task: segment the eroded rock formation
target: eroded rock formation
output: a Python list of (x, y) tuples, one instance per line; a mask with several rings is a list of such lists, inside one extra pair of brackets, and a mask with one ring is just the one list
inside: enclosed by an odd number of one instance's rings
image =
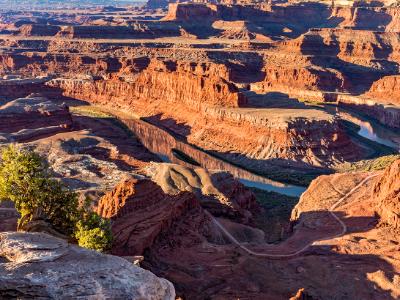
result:
[[(139, 80), (133, 84), (121, 81), (100, 81), (59, 79), (51, 81), (50, 85), (64, 91), (64, 95), (84, 100), (88, 100), (93, 103), (117, 107), (138, 113), (151, 119), (159, 115), (160, 120), (156, 122), (179, 134), (185, 134), (188, 141), (205, 149), (216, 152), (237, 163), (247, 162), (251, 165), (251, 159), (264, 160), (268, 164), (267, 159), (274, 158), (286, 159), (318, 166), (333, 164), (337, 161), (351, 160), (360, 155), (360, 150), (352, 143), (333, 116), (317, 110), (311, 110), (288, 109), (284, 110), (272, 109), (265, 110), (239, 109), (228, 109), (246, 105), (246, 96), (239, 93), (235, 87), (230, 84), (215, 83), (211, 78), (194, 77), (190, 84), (186, 84), (188, 77), (185, 72), (178, 76), (159, 73), (158, 71), (148, 70), (138, 76), (144, 80), (142, 85)], [(170, 119), (175, 120), (176, 126), (171, 126), (162, 119)], [(185, 83), (185, 87), (175, 86), (178, 81)], [(240, 153), (240, 157), (231, 156), (229, 152)], [(244, 136), (243, 133), (245, 129), (253, 134)], [(154, 84), (143, 84), (147, 82), (154, 79)], [(185, 127), (190, 128), (190, 132), (184, 131)], [(173, 110), (168, 102), (175, 105)], [(151, 87), (147, 93), (145, 87)], [(186, 76), (181, 81), (180, 76)], [(177, 87), (171, 91), (171, 86)], [(196, 91), (197, 86), (201, 91)]]
[(232, 176), (228, 173), (217, 172), (213, 173), (209, 173), (206, 169), (198, 168), (191, 168), (173, 164), (165, 164), (167, 163), (157, 164), (153, 163), (146, 168), (146, 174), (162, 188), (165, 193), (174, 195), (186, 191), (193, 193), (200, 201), (202, 207), (209, 209), (214, 215), (235, 218), (244, 223), (248, 222), (251, 217), (251, 212), (259, 213), (261, 209), (252, 193)]
[(388, 225), (396, 229), (400, 229), (400, 159), (386, 169), (380, 180), (376, 184), (374, 189), (374, 193), (373, 197), (376, 198), (377, 204), (377, 211), (381, 218), (380, 220), (382, 224)]
[[(359, 128), (348, 117), (345, 122), (336, 105), (352, 116), (352, 110), (380, 121), (384, 129), (400, 127), (397, 91), (399, 67), (399, 8), (379, 2), (357, 3), (350, 7), (317, 3), (262, 3), (258, 1), (216, 1), (212, 3), (177, 3), (170, 6), (169, 12), (127, 7), (104, 7), (91, 10), (43, 11), (6, 11), (0, 15), (0, 104), (9, 119), (0, 119), (2, 142), (17, 140), (47, 157), (56, 177), (61, 178), (70, 188), (87, 196), (102, 215), (112, 220), (115, 238), (113, 253), (120, 255), (144, 255), (143, 267), (174, 282), (179, 296), (190, 299), (287, 299), (291, 297), (319, 299), (395, 299), (399, 297), (398, 230), (398, 161), (385, 171), (340, 173), (319, 177), (312, 183), (292, 212), (293, 231), (286, 232), (287, 216), (296, 200), (258, 190), (250, 191), (230, 175), (216, 170), (224, 170), (248, 185), (264, 188), (292, 189), (281, 182), (273, 182), (262, 176), (272, 176), (280, 180), (306, 184), (314, 177), (343, 162), (378, 156), (387, 151), (373, 122)], [(273, 212), (285, 210), (285, 219), (274, 215), (280, 243), (270, 245), (269, 224), (255, 200)], [(15, 229), (18, 214), (11, 206), (0, 208), (0, 231)], [(102, 271), (115, 274), (128, 267), (118, 262)], [(101, 281), (119, 288), (120, 278), (101, 277)], [(12, 270), (25, 270), (25, 266), (0, 259), (0, 270), (4, 265), (13, 264)], [(47, 100), (31, 97), (8, 102), (34, 92), (47, 96)], [(399, 135), (393, 129), (390, 140), (393, 148), (400, 143)], [(46, 124), (52, 124), (57, 131), (37, 134)], [(66, 256), (45, 264), (55, 265), (59, 261), (77, 257), (69, 251)], [(96, 255), (95, 271), (103, 261)], [(97, 106), (84, 107), (81, 99)], [(152, 5), (165, 4), (170, 1), (152, 1)], [(18, 140), (24, 132), (36, 133)], [(61, 105), (63, 101), (72, 106), (70, 110)], [(92, 280), (86, 291), (92, 294)], [(42, 287), (37, 293), (49, 292)]]
[(0, 106), (0, 139), (4, 141), (26, 141), (36, 137), (49, 135), (59, 132), (65, 131), (72, 126), (72, 119), (67, 106), (65, 105), (57, 105), (45, 98), (35, 95), (29, 97), (17, 99)]
[(221, 71), (216, 65), (202, 64), (194, 64), (180, 63), (173, 61), (156, 61), (151, 62), (146, 69), (138, 74), (131, 74), (132, 78), (128, 78), (124, 81), (118, 80), (103, 81), (73, 80), (54, 80), (51, 84), (63, 90), (65, 95), (91, 101), (95, 103), (100, 103), (107, 104), (114, 100), (118, 100), (120, 106), (130, 105), (126, 102), (128, 98), (132, 101), (139, 100), (152, 101), (161, 99), (176, 104), (177, 103), (190, 106), (198, 110), (203, 106), (232, 107), (237, 107), (246, 103), (246, 98), (238, 90), (235, 85), (227, 81), (221, 76), (227, 74), (223, 67)]
[[(153, 245), (157, 238), (163, 238), (167, 232), (176, 228), (177, 224), (181, 224), (191, 220), (189, 225), (192, 229), (196, 228), (200, 232), (205, 231), (207, 226), (210, 222), (209, 218), (203, 213), (199, 202), (194, 195), (188, 192), (183, 192), (176, 195), (171, 195), (165, 194), (157, 184), (147, 179), (129, 179), (117, 185), (113, 191), (105, 195), (100, 201), (98, 208), (98, 212), (101, 216), (112, 219), (112, 229), (114, 236), (112, 253), (119, 255), (142, 255), (145, 250)], [(192, 237), (186, 236), (189, 244)]]
[(378, 99), (390, 104), (400, 105), (400, 76), (396, 75), (397, 76), (387, 76), (373, 83), (370, 89), (365, 96), (372, 99)]

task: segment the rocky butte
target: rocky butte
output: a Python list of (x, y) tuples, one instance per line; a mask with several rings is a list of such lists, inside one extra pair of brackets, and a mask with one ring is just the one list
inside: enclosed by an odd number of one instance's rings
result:
[(90, 209), (110, 221), (114, 241), (106, 253), (87, 250), (51, 234), (55, 231), (30, 228), (26, 232), (16, 231), (19, 213), (8, 199), (0, 200), (0, 298), (13, 299), (95, 299), (366, 299), (400, 299), (400, 68), (400, 5), (395, 1), (191, 1), (183, 2), (151, 0), (144, 6), (128, 1), (107, 1), (88, 0), (68, 3), (40, 1), (13, 4), (0, 0), (0, 145), (4, 146), (17, 143), (21, 148), (35, 151), (46, 159), (53, 177), (78, 194), (81, 202), (88, 198)]

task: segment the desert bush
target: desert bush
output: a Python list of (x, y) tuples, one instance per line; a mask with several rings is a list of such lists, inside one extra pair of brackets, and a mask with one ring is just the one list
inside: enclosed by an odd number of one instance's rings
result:
[(111, 243), (111, 236), (110, 225), (108, 221), (103, 219), (95, 213), (90, 211), (87, 205), (79, 205), (78, 194), (69, 190), (66, 186), (59, 181), (52, 178), (51, 170), (45, 159), (33, 151), (21, 149), (14, 145), (10, 145), (1, 149), (0, 170), (0, 200), (11, 200), (14, 204), (21, 216), (18, 227), (23, 229), (25, 225), (34, 219), (39, 217), (49, 223), (53, 229), (63, 234), (76, 239), (79, 245), (88, 248), (100, 251), (107, 249)]

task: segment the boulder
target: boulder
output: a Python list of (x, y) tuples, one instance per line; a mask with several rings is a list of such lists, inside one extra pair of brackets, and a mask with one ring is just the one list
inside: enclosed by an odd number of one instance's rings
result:
[(103, 254), (71, 245), (64, 241), (43, 233), (26, 233), (6, 232), (0, 234), (0, 295), (5, 298), (12, 298), (25, 299), (29, 298), (52, 299), (158, 299), (166, 300), (175, 299), (175, 291), (173, 285), (165, 279), (159, 278), (150, 272), (142, 269), (122, 258)]

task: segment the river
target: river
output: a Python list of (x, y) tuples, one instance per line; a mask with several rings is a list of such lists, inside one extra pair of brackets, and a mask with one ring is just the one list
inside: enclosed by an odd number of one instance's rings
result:
[(400, 133), (397, 133), (379, 124), (348, 110), (344, 110), (340, 108), (338, 112), (339, 117), (350, 122), (359, 126), (360, 128), (358, 134), (363, 137), (378, 143), (392, 148), (400, 152)]
[[(307, 189), (305, 187), (287, 184), (269, 179), (265, 177), (258, 175), (215, 157), (200, 149), (177, 139), (166, 131), (160, 128), (142, 120), (129, 118), (120, 120), (134, 132), (144, 146), (159, 157), (163, 162), (170, 162), (194, 167), (189, 161), (192, 159), (205, 169), (212, 171), (222, 171), (231, 173), (236, 178), (246, 186), (279, 193), (285, 195), (298, 197)], [(358, 134), (363, 137), (398, 150), (400, 149), (400, 135), (390, 130), (352, 112), (342, 110), (336, 111), (340, 117), (357, 125), (360, 127)], [(177, 155), (177, 150), (190, 158), (188, 160)]]
[(298, 197), (307, 189), (305, 187), (287, 184), (272, 180), (243, 169), (213, 156), (204, 151), (177, 139), (164, 130), (142, 120), (134, 119), (124, 119), (119, 119), (134, 133), (145, 147), (155, 154), (159, 156), (161, 160), (165, 161), (194, 167), (188, 161), (183, 159), (176, 155), (176, 149), (189, 157), (198, 163), (201, 167), (211, 171), (222, 171), (231, 173), (236, 178), (246, 186), (253, 187), (267, 191), (271, 191), (290, 196)]
[[(175, 163), (192, 167), (197, 163), (202, 167), (212, 172), (219, 171), (228, 172), (248, 187), (253, 187), (267, 191), (275, 192), (290, 196), (299, 197), (306, 189), (306, 187), (288, 184), (272, 180), (263, 176), (258, 175), (242, 168), (220, 159), (198, 148), (178, 139), (163, 129), (139, 119), (125, 118), (119, 118), (138, 138), (144, 146), (159, 157), (162, 161)], [(400, 135), (378, 124), (373, 122), (350, 111), (341, 109), (336, 111), (339, 117), (345, 120), (352, 122), (360, 127), (358, 134), (363, 137), (398, 150), (400, 149)], [(183, 152), (183, 156), (178, 154)]]

